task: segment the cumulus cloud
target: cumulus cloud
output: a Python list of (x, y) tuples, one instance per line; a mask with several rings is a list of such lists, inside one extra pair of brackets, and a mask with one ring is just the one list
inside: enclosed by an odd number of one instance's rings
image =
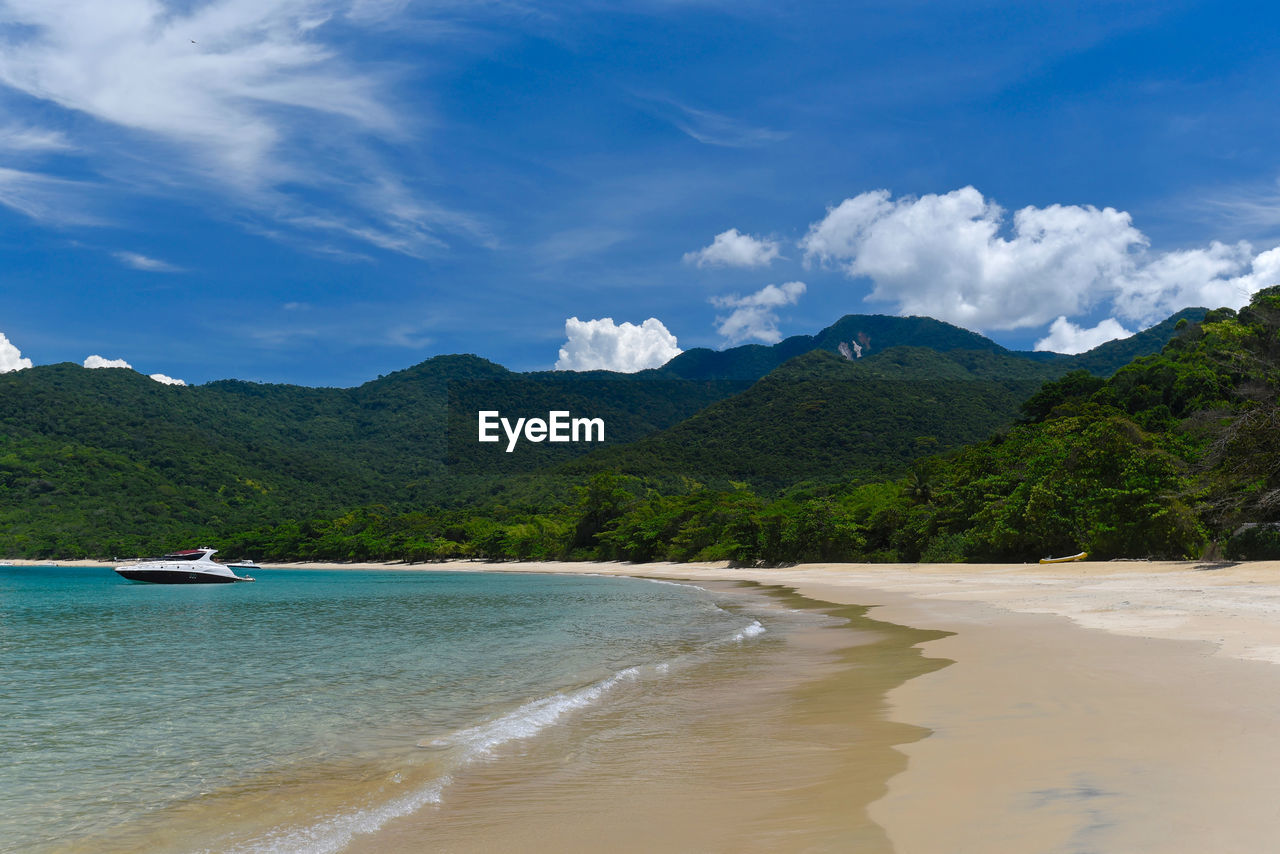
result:
[(22, 357), (20, 350), (10, 341), (5, 334), (0, 333), (0, 374), (33, 367), (32, 359)]
[(186, 382), (180, 379), (174, 378), (161, 373), (149, 374), (149, 378), (159, 383), (168, 385), (187, 386)]
[(779, 246), (777, 242), (739, 233), (735, 227), (715, 236), (712, 244), (694, 252), (685, 253), (683, 260), (687, 263), (695, 264), (699, 267), (717, 265), (739, 267), (753, 267), (766, 266), (779, 256)]
[(132, 369), (132, 366), (126, 361), (122, 359), (108, 359), (95, 354), (87, 356), (83, 363), (83, 367), (90, 369), (117, 368)]
[(794, 281), (778, 286), (770, 284), (753, 294), (742, 296), (715, 297), (711, 299), (712, 304), (720, 308), (733, 308), (728, 316), (717, 318), (717, 330), (732, 345), (750, 339), (755, 339), (767, 343), (776, 343), (782, 339), (777, 327), (777, 309), (787, 305), (795, 304), (806, 289), (804, 282)]
[(801, 243), (807, 258), (840, 262), (851, 276), (868, 276), (874, 284), (870, 299), (898, 302), (901, 313), (927, 315), (977, 329), (1010, 329), (1045, 324), (1058, 315), (1078, 314), (1096, 301), (1130, 268), (1130, 252), (1145, 245), (1145, 237), (1132, 225), (1128, 214), (1107, 208), (1053, 205), (1042, 209), (1027, 207), (1014, 214), (1011, 239), (1000, 236), (1005, 212), (971, 186), (946, 194), (891, 200), (888, 191), (869, 192), (845, 201), (812, 227)]
[(652, 317), (637, 325), (627, 322), (616, 325), (611, 317), (582, 321), (575, 316), (567, 319), (565, 324), (566, 342), (559, 352), (555, 369), (572, 371), (607, 370), (628, 373), (659, 367), (682, 352), (676, 339), (658, 319)]
[(1040, 326), (1110, 301), (1117, 316), (1138, 324), (1152, 323), (1187, 305), (1242, 306), (1258, 288), (1280, 282), (1280, 253), (1273, 249), (1255, 256), (1248, 242), (1166, 253), (1150, 251), (1148, 238), (1133, 225), (1130, 214), (1114, 209), (1072, 205), (1028, 206), (1014, 213), (1011, 222), (1002, 208), (970, 186), (946, 194), (892, 199), (886, 189), (860, 194), (833, 208), (800, 242), (807, 261), (839, 264), (851, 277), (869, 277), (874, 287), (868, 299), (897, 303), (899, 313), (928, 315), (976, 330), (1003, 330)]
[(1124, 327), (1113, 318), (1108, 318), (1091, 328), (1083, 328), (1069, 321), (1061, 315), (1050, 327), (1048, 335), (1035, 343), (1034, 347), (1035, 351), (1048, 351), (1072, 355), (1085, 352), (1108, 341), (1128, 337), (1134, 333)]
[(1126, 317), (1145, 322), (1161, 319), (1184, 307), (1198, 305), (1213, 308), (1224, 306), (1239, 308), (1248, 302), (1251, 295), (1262, 288), (1280, 283), (1280, 247), (1254, 254), (1252, 246), (1245, 240), (1229, 246), (1215, 241), (1206, 249), (1193, 249), (1167, 252), (1138, 265), (1119, 281), (1115, 302), (1118, 313)]

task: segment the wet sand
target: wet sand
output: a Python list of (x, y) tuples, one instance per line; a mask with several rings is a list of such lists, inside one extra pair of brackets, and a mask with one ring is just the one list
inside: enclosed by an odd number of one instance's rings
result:
[(887, 781), (907, 766), (898, 747), (928, 735), (927, 730), (890, 721), (883, 706), (886, 692), (915, 676), (947, 665), (924, 657), (915, 646), (940, 635), (867, 619), (864, 608), (823, 606), (795, 594), (770, 596), (779, 607), (808, 609), (837, 617), (821, 626), (787, 631), (785, 637), (762, 636), (736, 653), (579, 714), (574, 720), (455, 776), (442, 802), (391, 823), (376, 833), (355, 838), (344, 851), (356, 854), (510, 851), (535, 852), (731, 852), (844, 851), (889, 854), (893, 849), (882, 827), (868, 815), (868, 806), (884, 795)]

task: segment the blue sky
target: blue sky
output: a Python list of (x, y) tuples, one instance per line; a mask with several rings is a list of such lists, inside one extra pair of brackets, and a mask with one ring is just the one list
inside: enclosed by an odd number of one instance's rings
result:
[(353, 385), (440, 353), (473, 352), (518, 370), (653, 365), (682, 347), (719, 346), (815, 332), (848, 312), (930, 314), (982, 332), (1009, 347), (1075, 349), (1149, 324), (1188, 304), (1242, 304), (1255, 289), (1280, 281), (1280, 167), (1276, 14), (1268, 5), (1185, 2), (1034, 3), (400, 2), (393, 0), (111, 0), (0, 1), (0, 295), (0, 367), (102, 358), (194, 383), (227, 377), (318, 385)]

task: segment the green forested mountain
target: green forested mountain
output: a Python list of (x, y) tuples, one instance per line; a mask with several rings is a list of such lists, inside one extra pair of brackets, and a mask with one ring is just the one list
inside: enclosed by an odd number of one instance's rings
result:
[[(307, 526), (341, 518), (365, 531), (370, 513), (416, 532), (417, 554), (452, 553), (459, 542), (499, 555), (505, 541), (483, 539), (518, 517), (528, 517), (525, 544), (556, 542), (564, 523), (539, 514), (547, 506), (576, 506), (585, 478), (632, 474), (648, 480), (624, 480), (620, 490), (732, 488), (736, 481), (766, 494), (810, 484), (844, 485), (901, 474), (914, 459), (980, 439), (1017, 416), (1018, 405), (1047, 378), (1058, 377), (1090, 356), (1052, 359), (1007, 351), (981, 336), (924, 318), (847, 317), (818, 335), (763, 348), (745, 347), (719, 353), (692, 351), (663, 369), (635, 374), (549, 372), (520, 374), (473, 356), (441, 356), (348, 390), (220, 381), (197, 387), (164, 386), (130, 370), (87, 370), (68, 363), (0, 374), (0, 554), (53, 557), (128, 554), (202, 541), (251, 547), (246, 532), (276, 531), (277, 558), (320, 536)], [(605, 420), (607, 446), (521, 443), (514, 452), (476, 441), (476, 411), (490, 408), (518, 418), (563, 409)], [(602, 514), (592, 511), (594, 522), (572, 528), (572, 549), (598, 548)], [(837, 355), (840, 343), (862, 347), (861, 359)], [(1154, 352), (1159, 334), (1128, 345)], [(757, 373), (780, 358), (779, 366), (757, 383)], [(332, 534), (341, 554), (347, 535)], [(1093, 351), (1096, 365), (1113, 357)]]
[(1158, 353), (1173, 335), (1178, 324), (1184, 320), (1190, 323), (1199, 323), (1209, 310), (1202, 308), (1188, 308), (1180, 311), (1158, 324), (1126, 338), (1109, 341), (1082, 354), (1071, 356), (1048, 353), (1036, 353), (1030, 355), (1066, 365), (1072, 370), (1082, 369), (1099, 376), (1108, 376), (1137, 358)]
[(265, 521), (328, 514), (376, 502), (398, 510), (447, 501), (458, 489), (553, 463), (583, 449), (582, 445), (525, 445), (518, 454), (476, 442), (476, 410), (485, 407), (533, 416), (559, 407), (607, 418), (606, 442), (624, 443), (684, 419), (743, 385), (735, 382), (696, 382), (672, 377), (558, 373), (518, 374), (473, 356), (445, 356), (349, 390), (219, 381), (198, 387), (165, 386), (128, 369), (89, 370), (67, 363), (0, 375), (0, 520), (6, 532), (0, 550), (13, 555), (115, 554), (165, 546), (164, 540), (212, 539)]
[[(493, 558), (565, 557), (640, 560), (730, 560), (739, 562), (1028, 560), (1086, 550), (1096, 557), (1187, 557), (1222, 548), (1228, 556), (1280, 556), (1280, 517), (1280, 294), (1280, 288), (1260, 292), (1246, 310), (1209, 312), (1199, 324), (1181, 318), (1163, 352), (1138, 359), (1106, 380), (1079, 369), (1050, 381), (1023, 402), (1021, 423), (948, 453), (918, 459), (904, 477), (859, 483), (854, 479), (796, 485), (771, 497), (739, 483), (667, 483), (607, 466), (588, 473), (584, 463), (604, 455), (627, 461), (627, 447), (580, 460), (582, 482), (566, 500), (537, 509), (495, 504), (463, 511), (395, 515), (373, 507), (336, 518), (246, 532), (232, 546), (269, 557), (299, 555), (321, 558), (479, 556)], [(752, 389), (769, 389), (771, 380), (790, 374), (791, 384), (758, 401), (754, 413), (773, 400), (851, 370), (860, 372), (850, 383), (874, 382), (897, 365), (943, 371), (937, 355), (903, 347), (875, 369), (853, 367), (818, 352), (799, 357)], [(958, 353), (948, 376), (982, 375), (992, 356)], [(724, 410), (750, 393), (712, 407), (691, 421), (732, 425)], [(679, 441), (661, 443), (663, 452), (678, 453)], [(666, 433), (681, 438), (683, 424)]]
[(859, 482), (901, 474), (916, 459), (980, 440), (1017, 419), (1020, 403), (1046, 380), (1063, 372), (1058, 364), (1035, 362), (998, 349), (941, 351), (900, 345), (853, 361), (820, 349), (789, 360), (746, 391), (712, 405), (675, 426), (637, 442), (598, 451), (561, 467), (569, 475), (611, 471), (671, 482), (686, 478), (716, 486), (738, 481), (766, 494), (806, 480), (825, 482)]
[(847, 315), (814, 336), (802, 335), (790, 337), (774, 345), (744, 345), (720, 351), (698, 348), (685, 351), (658, 370), (663, 373), (691, 379), (717, 379), (756, 380), (793, 358), (817, 350), (837, 353), (843, 343), (857, 359), (858, 348), (866, 356), (897, 346), (925, 347), (940, 352), (963, 350), (1010, 352), (993, 341), (973, 332), (928, 317), (903, 317), (880, 315)]
[(838, 353), (843, 345), (856, 361), (861, 357), (872, 357), (886, 350), (899, 347), (925, 348), (939, 352), (964, 351), (1000, 353), (1035, 362), (1056, 364), (1064, 371), (1080, 368), (1099, 375), (1109, 375), (1137, 357), (1158, 352), (1171, 335), (1178, 320), (1198, 322), (1208, 310), (1188, 307), (1157, 325), (1127, 338), (1107, 342), (1083, 354), (1069, 356), (1055, 353), (1011, 351), (976, 333), (927, 317), (902, 317), (882, 315), (848, 315), (815, 335), (792, 336), (774, 345), (744, 345), (720, 351), (698, 348), (685, 351), (658, 370), (663, 373), (691, 379), (729, 379), (756, 381), (791, 359), (816, 350)]

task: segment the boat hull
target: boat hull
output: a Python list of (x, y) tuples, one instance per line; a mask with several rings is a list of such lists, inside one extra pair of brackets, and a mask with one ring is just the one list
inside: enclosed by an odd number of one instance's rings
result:
[(116, 569), (116, 573), (129, 580), (143, 582), (166, 584), (202, 584), (233, 583), (250, 579), (186, 570), (144, 570)]

